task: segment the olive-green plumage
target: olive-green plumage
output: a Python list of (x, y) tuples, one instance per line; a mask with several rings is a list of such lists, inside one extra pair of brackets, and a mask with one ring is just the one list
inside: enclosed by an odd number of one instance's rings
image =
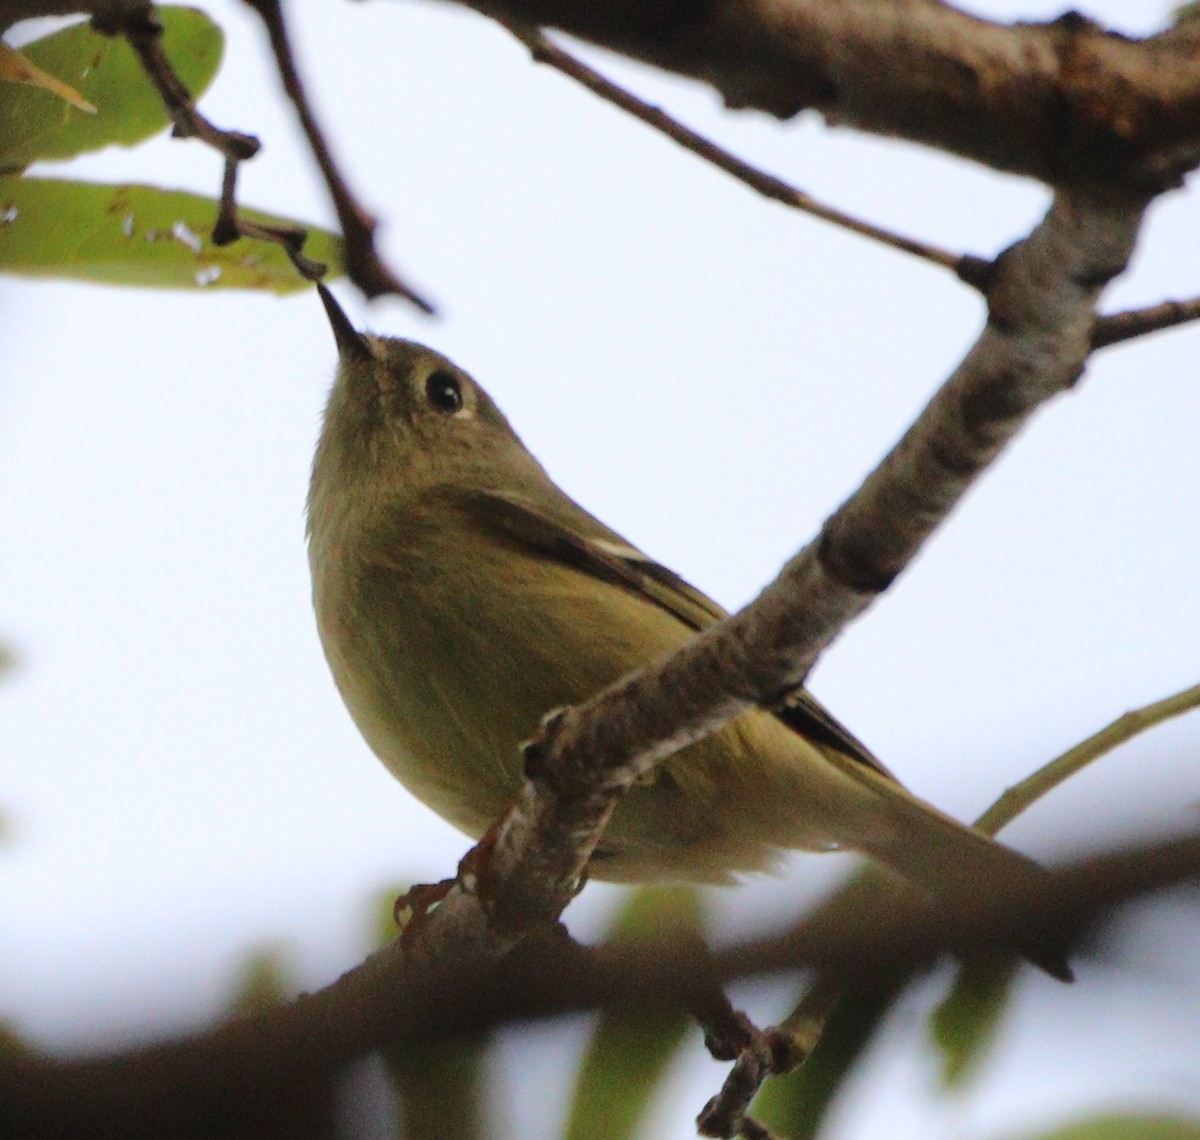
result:
[[(544, 712), (583, 700), (644, 663), (674, 650), (724, 611), (675, 575), (651, 561), (563, 494), (523, 445), (487, 394), (457, 366), (428, 348), (403, 340), (359, 335), (322, 290), (338, 341), (341, 361), (315, 457), (308, 506), (311, 563), (320, 636), (338, 688), (369, 745), (404, 785), (446, 819), (476, 839), (495, 822), (520, 787), (520, 743), (533, 734)], [(948, 881), (984, 883), (990, 875), (1035, 881), (1041, 868), (915, 799), (805, 692), (778, 716), (757, 709), (746, 712), (714, 735), (677, 753), (619, 803), (589, 869), (594, 877), (618, 881), (729, 881), (736, 873), (766, 869), (787, 849), (855, 848), (930, 890)]]

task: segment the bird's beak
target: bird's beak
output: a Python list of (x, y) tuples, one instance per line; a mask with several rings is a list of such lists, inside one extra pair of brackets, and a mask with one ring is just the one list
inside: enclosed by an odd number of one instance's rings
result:
[(344, 356), (371, 358), (370, 349), (365, 337), (354, 328), (349, 319), (332, 294), (323, 284), (318, 283), (316, 287), (327, 314), (340, 354)]

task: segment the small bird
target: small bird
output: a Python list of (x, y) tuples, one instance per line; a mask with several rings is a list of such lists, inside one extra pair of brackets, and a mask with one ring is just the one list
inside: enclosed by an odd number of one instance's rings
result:
[[(308, 500), (309, 552), (319, 633), (335, 682), (358, 728), (379, 758), (415, 796), (472, 838), (482, 837), (514, 799), (521, 781), (521, 746), (549, 710), (579, 702), (727, 616), (721, 607), (587, 513), (555, 485), (484, 390), (464, 371), (430, 348), (405, 340), (359, 334), (326, 288), (318, 287), (338, 344), (339, 365), (315, 455)], [(984, 894), (994, 882), (1018, 892), (1044, 883), (1044, 869), (914, 797), (806, 691), (800, 690), (778, 711), (750, 708), (717, 732), (672, 755), (619, 802), (588, 866), (590, 877), (617, 882), (731, 882), (738, 874), (770, 869), (787, 849), (858, 851), (934, 895), (951, 887)], [(1064, 977), (1067, 968), (1051, 960), (1046, 968)]]

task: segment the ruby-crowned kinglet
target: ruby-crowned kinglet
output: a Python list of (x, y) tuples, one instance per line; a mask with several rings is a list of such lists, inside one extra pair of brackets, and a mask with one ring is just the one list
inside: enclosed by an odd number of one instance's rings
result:
[[(325, 288), (320, 289), (341, 356), (314, 461), (308, 504), (309, 549), (319, 633), (337, 686), (363, 736), (393, 774), (419, 799), (474, 839), (482, 836), (514, 799), (521, 777), (521, 747), (547, 711), (586, 699), (626, 673), (674, 649), (726, 615), (720, 607), (588, 514), (554, 484), (486, 393), (462, 370), (433, 350), (404, 340), (359, 334)], [(867, 750), (802, 690), (778, 713), (751, 708), (717, 732), (670, 757), (619, 803), (589, 865), (590, 876), (611, 881), (730, 881), (736, 873), (766, 869), (787, 849), (855, 849), (933, 892), (948, 883), (984, 890), (997, 878), (1019, 890), (1045, 874), (1036, 864), (944, 815), (907, 792)]]

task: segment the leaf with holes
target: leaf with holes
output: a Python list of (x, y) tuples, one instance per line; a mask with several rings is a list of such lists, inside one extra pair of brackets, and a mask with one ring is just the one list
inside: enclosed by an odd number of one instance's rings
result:
[[(264, 241), (244, 239), (218, 249), (208, 237), (217, 214), (217, 202), (203, 196), (142, 185), (121, 185), (10, 177), (0, 179), (0, 271), (19, 275), (160, 288), (253, 289), (285, 294), (309, 287), (279, 246)], [(343, 273), (343, 245), (341, 237), (316, 227), (304, 226), (308, 233), (304, 254), (329, 266), (329, 278)], [(295, 227), (301, 223), (258, 211), (242, 210), (242, 217), (264, 224)]]

